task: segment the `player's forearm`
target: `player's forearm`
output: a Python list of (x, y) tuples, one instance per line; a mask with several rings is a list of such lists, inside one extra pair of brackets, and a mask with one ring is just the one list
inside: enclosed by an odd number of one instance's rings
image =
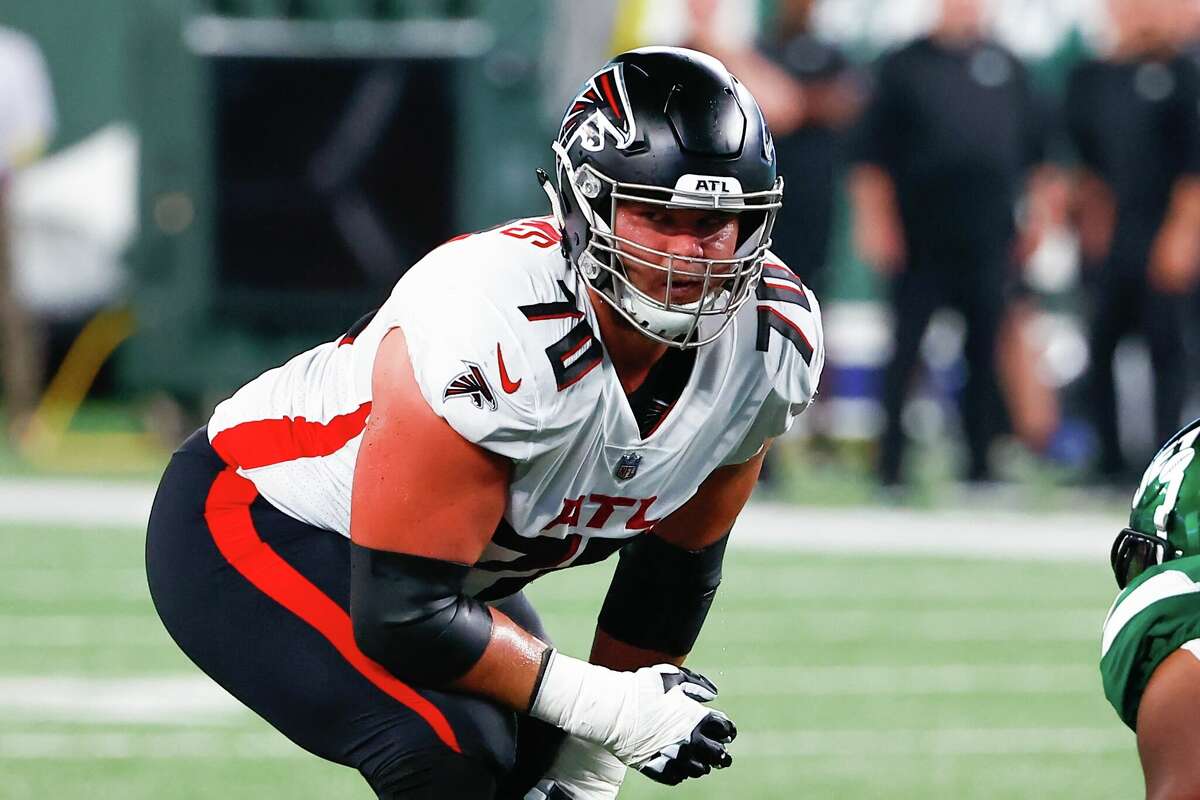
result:
[(1163, 226), (1177, 225), (1189, 228), (1200, 226), (1200, 177), (1189, 176), (1178, 179), (1173, 188), (1169, 208)]
[(852, 169), (850, 177), (850, 193), (857, 213), (865, 216), (874, 221), (883, 220), (889, 222), (898, 217), (894, 183), (890, 175), (882, 168), (873, 164), (862, 163)]
[(598, 627), (595, 634), (589, 659), (591, 663), (603, 666), (620, 671), (633, 671), (642, 667), (665, 663), (670, 663), (678, 666), (684, 663), (687, 655), (674, 655), (658, 650), (634, 646), (620, 640)]
[(491, 608), (493, 625), (490, 639), (481, 657), (467, 673), (451, 684), (454, 689), (486, 697), (511, 710), (526, 712), (530, 707), (548, 645), (527, 632), (500, 611)]
[(367, 547), (351, 542), (350, 612), (355, 639), (361, 651), (397, 677), (418, 686), (451, 687), (487, 697), (515, 711), (528, 710), (546, 645), (516, 625), (508, 617), (465, 593), (463, 583), (471, 568), (458, 563)]

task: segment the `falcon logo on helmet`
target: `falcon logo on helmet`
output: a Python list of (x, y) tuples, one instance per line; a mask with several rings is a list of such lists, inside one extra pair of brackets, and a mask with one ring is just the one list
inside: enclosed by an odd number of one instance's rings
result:
[(486, 405), (489, 411), (497, 410), (497, 403), (493, 392), (488, 384), (483, 372), (479, 365), (468, 361), (462, 361), (469, 369), (451, 380), (444, 391), (443, 401), (460, 397), (468, 397), (476, 408), (481, 409)]
[[(551, 146), (555, 154), (557, 188), (545, 176), (541, 181), (562, 234), (561, 248), (586, 286), (636, 330), (655, 341), (679, 348), (696, 348), (714, 341), (732, 324), (739, 309), (750, 300), (761, 274), (775, 218), (782, 202), (783, 180), (777, 175), (774, 145), (756, 100), (719, 60), (697, 51), (668, 47), (646, 47), (620, 54), (593, 75), (566, 110), (558, 137)], [(620, 203), (737, 215), (737, 240), (731, 257), (684, 256), (631, 240), (614, 228)], [(669, 287), (677, 280), (702, 284), (699, 298), (688, 303), (672, 301), (669, 292), (646, 291), (629, 278), (632, 270), (655, 276)]]
[(558, 138), (559, 143), (568, 148), (578, 139), (585, 150), (596, 152), (604, 149), (606, 136), (611, 136), (617, 149), (627, 149), (636, 138), (636, 125), (629, 105), (623, 73), (623, 64), (610, 64), (592, 76), (578, 94), (565, 115)]

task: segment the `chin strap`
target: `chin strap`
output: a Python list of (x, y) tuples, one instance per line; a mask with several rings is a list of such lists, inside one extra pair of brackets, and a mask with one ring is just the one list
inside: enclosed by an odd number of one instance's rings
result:
[(536, 168), (536, 174), (539, 185), (543, 190), (547, 196), (551, 207), (553, 217), (560, 228), (565, 228), (565, 217), (561, 208), (561, 200), (556, 189), (554, 187), (549, 175), (542, 168)]

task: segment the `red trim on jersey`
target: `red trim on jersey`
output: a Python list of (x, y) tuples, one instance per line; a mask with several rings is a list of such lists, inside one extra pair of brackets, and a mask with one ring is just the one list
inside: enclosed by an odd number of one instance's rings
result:
[(355, 337), (350, 335), (342, 337), (339, 341), (337, 345), (339, 347), (353, 344)]
[(765, 310), (777, 317), (796, 332), (804, 341), (808, 345), (810, 349), (814, 349), (811, 343), (801, 329), (783, 314), (770, 306), (762, 305), (758, 305), (758, 311)]
[(568, 312), (529, 316), (526, 318), (530, 321), (540, 321), (560, 319), (579, 319), (585, 316), (582, 311), (572, 311)]
[[(771, 276), (764, 276), (763, 284), (777, 291), (790, 292), (795, 294), (807, 300), (807, 297), (802, 290), (798, 289), (795, 284), (784, 279)], [(783, 284), (778, 283), (768, 282), (768, 280), (773, 281), (783, 281)]]
[(585, 377), (598, 366), (603, 362), (603, 354), (597, 358), (579, 374), (571, 380), (564, 384), (558, 387), (558, 391), (562, 391), (577, 383)]
[(249, 508), (258, 495), (255, 485), (229, 467), (217, 475), (206, 499), (205, 520), (215, 543), (224, 558), (256, 588), (308, 624), (324, 637), (352, 667), (383, 692), (420, 716), (447, 747), (461, 754), (461, 747), (449, 722), (435, 705), (363, 653), (355, 642), (351, 619), (345, 610), (320, 590), (263, 541), (254, 526)]
[(803, 286), (803, 283), (799, 276), (789, 268), (781, 264), (769, 262), (764, 262), (764, 272), (769, 273), (776, 273), (770, 276)]
[(569, 366), (565, 363), (572, 357), (581, 351), (593, 341), (593, 336), (587, 336), (578, 343), (567, 352), (561, 356), (560, 360), (563, 362), (564, 367)]
[(545, 220), (537, 219), (524, 220), (524, 224), (539, 230), (555, 243), (561, 242), (562, 236), (559, 229)]
[(246, 469), (262, 467), (306, 457), (326, 456), (335, 453), (363, 431), (371, 409), (371, 402), (365, 402), (355, 411), (334, 417), (327, 423), (310, 422), (303, 417), (259, 420), (244, 422), (218, 433), (212, 441), (212, 446), (226, 464)]

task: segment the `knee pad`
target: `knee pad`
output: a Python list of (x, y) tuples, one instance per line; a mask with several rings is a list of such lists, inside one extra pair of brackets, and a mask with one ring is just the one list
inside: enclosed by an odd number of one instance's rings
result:
[(378, 767), (368, 776), (364, 771), (364, 776), (380, 800), (440, 800), (445, 797), (466, 800), (494, 800), (498, 779), (492, 767), (481, 760), (471, 758), (444, 748), (430, 750), (402, 753)]

